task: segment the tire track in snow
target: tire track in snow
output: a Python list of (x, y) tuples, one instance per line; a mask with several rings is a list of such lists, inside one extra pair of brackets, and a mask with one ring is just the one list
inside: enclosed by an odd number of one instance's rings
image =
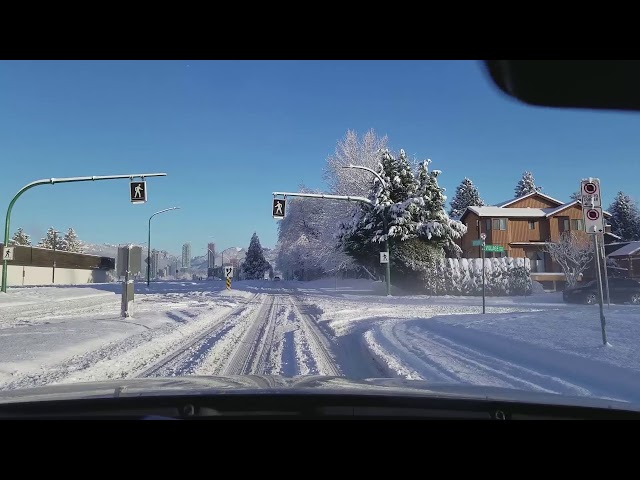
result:
[(264, 374), (273, 342), (273, 333), (275, 326), (275, 317), (277, 313), (277, 295), (266, 294), (266, 300), (262, 305), (247, 327), (242, 336), (237, 342), (233, 351), (229, 356), (222, 370), (222, 375), (237, 375)]
[[(185, 343), (192, 343), (194, 336), (200, 336), (203, 328), (210, 329), (212, 321), (218, 324), (234, 312), (224, 312), (229, 306), (217, 306), (210, 309), (202, 310), (201, 316), (186, 323), (176, 321), (168, 322), (152, 329), (142, 325), (143, 331), (79, 355), (75, 355), (62, 362), (46, 366), (45, 370), (33, 372), (21, 376), (13, 381), (2, 384), (1, 389), (13, 389), (47, 385), (55, 383), (71, 383), (132, 377), (132, 373), (149, 367), (154, 361), (176, 351), (176, 344), (180, 346), (177, 350), (183, 350)], [(190, 315), (185, 315), (181, 312), (168, 309), (174, 316), (179, 315), (186, 320), (190, 320)], [(236, 309), (249, 308), (253, 299), (244, 302)]]
[(303, 359), (307, 359), (306, 364), (310, 371), (309, 374), (314, 374), (334, 376), (342, 376), (342, 372), (331, 353), (331, 345), (328, 339), (305, 310), (305, 307), (293, 296), (288, 297), (292, 307), (292, 311), (300, 323), (300, 331), (294, 331), (294, 339), (297, 333), (296, 349), (298, 364), (303, 363)]
[(579, 359), (568, 353), (555, 351), (492, 333), (479, 331), (459, 325), (450, 325), (439, 321), (412, 320), (381, 325), (365, 335), (369, 348), (374, 352), (393, 374), (408, 378), (431, 381), (494, 386), (572, 395), (593, 396), (629, 401), (638, 401), (637, 385), (640, 380), (640, 375), (594, 360)]
[[(243, 323), (247, 317), (251, 316), (253, 308), (248, 307), (260, 294), (255, 294), (247, 303), (239, 306), (217, 321), (213, 325), (186, 342), (181, 343), (178, 347), (159, 361), (148, 367), (142, 372), (135, 376), (139, 378), (157, 376), (179, 376), (189, 374), (194, 374), (200, 363), (208, 356), (219, 340), (229, 333), (237, 325)], [(262, 309), (263, 302), (260, 306)]]

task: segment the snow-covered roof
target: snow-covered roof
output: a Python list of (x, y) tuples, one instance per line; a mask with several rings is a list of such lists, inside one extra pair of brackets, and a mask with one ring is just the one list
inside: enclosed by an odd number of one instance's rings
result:
[(494, 206), (499, 207), (504, 207), (515, 202), (532, 196), (537, 194), (547, 199), (560, 205), (565, 203), (561, 201), (540, 192), (531, 192), (527, 194), (520, 197), (516, 197), (506, 201), (499, 203)]
[(549, 217), (558, 212), (571, 207), (579, 203), (577, 200), (569, 203), (563, 204), (556, 207), (550, 208), (546, 208), (542, 209), (545, 213), (546, 211), (546, 216)]
[(545, 213), (542, 209), (534, 208), (505, 208), (494, 206), (486, 206), (480, 207), (470, 206), (466, 208), (481, 217), (518, 217), (537, 218), (544, 217)]
[(609, 254), (608, 256), (631, 256), (639, 252), (640, 252), (640, 241), (632, 241), (625, 246)]

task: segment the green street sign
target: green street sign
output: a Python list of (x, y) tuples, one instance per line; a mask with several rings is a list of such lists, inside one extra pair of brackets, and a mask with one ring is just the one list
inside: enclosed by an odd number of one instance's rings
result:
[(477, 240), (472, 240), (472, 246), (482, 246), (483, 240), (479, 239), (475, 239)]
[(504, 247), (499, 245), (485, 245), (484, 250), (487, 252), (502, 252), (504, 251)]

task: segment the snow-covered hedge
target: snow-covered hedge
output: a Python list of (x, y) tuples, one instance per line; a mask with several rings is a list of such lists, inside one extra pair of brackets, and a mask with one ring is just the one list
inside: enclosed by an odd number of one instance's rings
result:
[[(432, 267), (423, 269), (421, 276), (427, 293), (434, 295), (482, 295), (482, 259), (475, 258), (471, 259), (447, 258), (436, 263)], [(496, 296), (513, 295), (531, 295), (532, 285), (530, 274), (530, 261), (526, 258), (518, 258), (505, 257), (485, 259), (485, 289), (486, 295)]]

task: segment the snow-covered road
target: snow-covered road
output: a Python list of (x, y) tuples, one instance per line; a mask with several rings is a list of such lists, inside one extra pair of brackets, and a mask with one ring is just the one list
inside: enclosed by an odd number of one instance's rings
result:
[(155, 376), (266, 374), (288, 376), (321, 374), (352, 378), (399, 377), (437, 382), (460, 383), (592, 396), (640, 402), (640, 307), (620, 304), (606, 310), (610, 346), (603, 347), (596, 307), (564, 304), (558, 294), (542, 294), (529, 297), (487, 299), (487, 315), (481, 315), (481, 300), (471, 297), (384, 296), (383, 285), (356, 281), (339, 286), (332, 281), (308, 282), (255, 282), (235, 282), (233, 290), (225, 290), (223, 282), (159, 282), (149, 287), (137, 285), (133, 319), (120, 318), (119, 285), (17, 288), (0, 296), (0, 390), (60, 383)]
[[(332, 344), (307, 311), (307, 307), (290, 292), (254, 293), (239, 290), (225, 291), (219, 285), (187, 282), (156, 292), (144, 293), (145, 287), (138, 287), (133, 318), (126, 319), (119, 317), (120, 297), (115, 293), (87, 293), (73, 297), (67, 288), (65, 299), (60, 301), (63, 289), (48, 287), (33, 288), (36, 300), (29, 303), (15, 296), (0, 303), (0, 388), (9, 389), (51, 384), (106, 379), (157, 376), (270, 374), (289, 376), (314, 374), (343, 375), (333, 357)], [(44, 292), (49, 288), (49, 298)]]

